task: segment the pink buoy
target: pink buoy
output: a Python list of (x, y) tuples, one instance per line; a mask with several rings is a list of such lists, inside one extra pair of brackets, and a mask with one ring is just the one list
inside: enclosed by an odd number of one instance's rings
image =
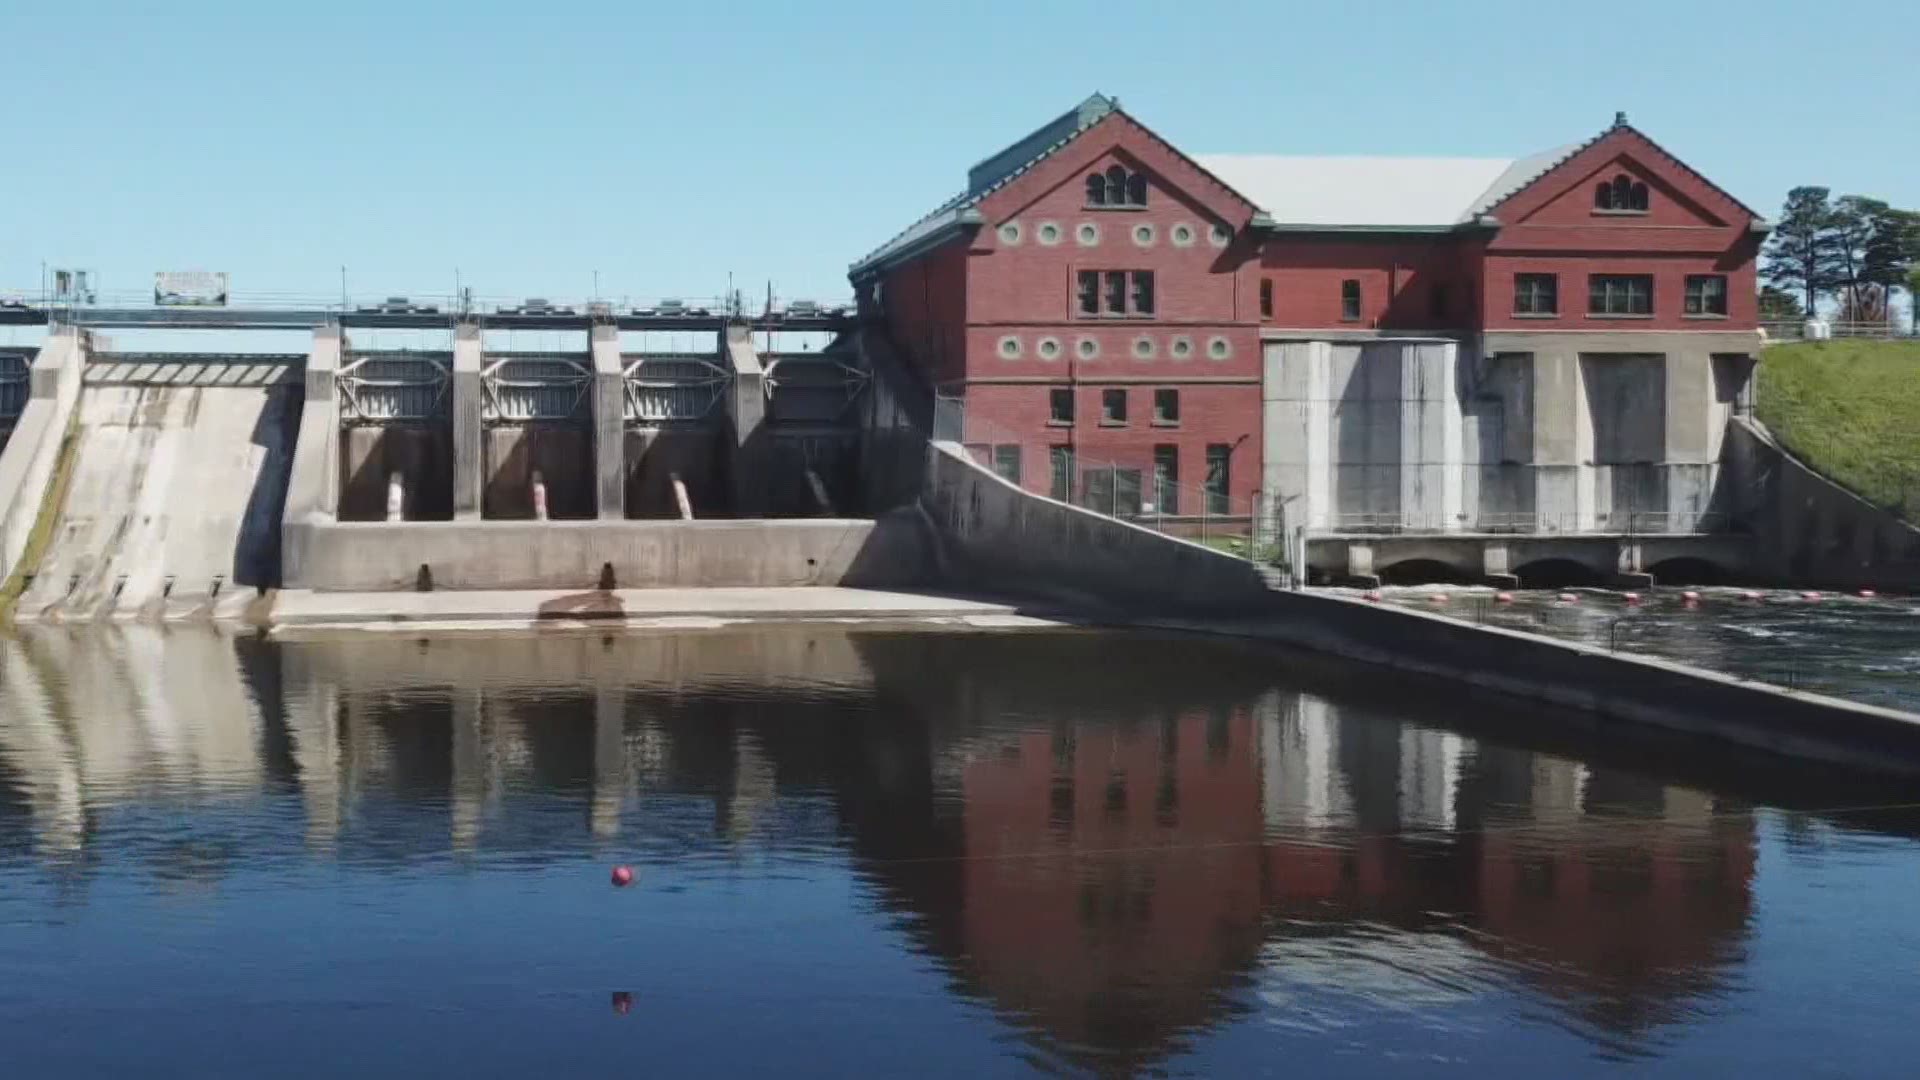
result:
[(1758, 591), (1749, 590), (1742, 593), (1742, 599), (1750, 601), (1758, 601), (1763, 599), (1763, 594)]
[(1810, 590), (1801, 592), (1800, 596), (1803, 600), (1812, 601), (1817, 601), (1822, 599), (1822, 594), (1817, 591)]
[(1877, 597), (1877, 592), (1872, 589), (1860, 589), (1857, 595), (1863, 599), (1873, 599)]
[(625, 887), (631, 885), (635, 877), (633, 870), (629, 867), (624, 865), (614, 866), (611, 872), (611, 883), (617, 887)]
[(1511, 592), (1497, 592), (1494, 598), (1497, 603), (1506, 604), (1513, 603), (1515, 598)]
[(1689, 604), (1697, 604), (1701, 599), (1701, 594), (1696, 591), (1687, 591), (1682, 594), (1682, 599)]
[(1569, 593), (1562, 593), (1557, 595), (1557, 600), (1561, 603), (1577, 603), (1578, 598), (1575, 594)]
[(1624, 601), (1630, 605), (1636, 605), (1640, 603), (1642, 599), (1641, 594), (1634, 592), (1627, 592), (1623, 594)]
[(1443, 593), (1434, 593), (1429, 596), (1429, 602), (1435, 604), (1444, 604), (1448, 602), (1449, 597)]
[(1363, 595), (1367, 601), (1376, 603), (1381, 601), (1383, 597), (1382, 593), (1375, 591), (1369, 591)]

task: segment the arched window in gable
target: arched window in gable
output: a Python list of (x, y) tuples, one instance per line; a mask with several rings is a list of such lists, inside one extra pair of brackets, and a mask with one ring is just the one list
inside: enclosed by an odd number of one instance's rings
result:
[(1601, 181), (1595, 188), (1595, 209), (1605, 211), (1644, 212), (1649, 209), (1649, 190), (1646, 182), (1636, 181), (1623, 173), (1617, 175), (1610, 181)]
[(1144, 173), (1130, 171), (1122, 165), (1116, 164), (1101, 172), (1090, 173), (1086, 178), (1087, 205), (1097, 207), (1144, 207), (1147, 201), (1147, 181)]

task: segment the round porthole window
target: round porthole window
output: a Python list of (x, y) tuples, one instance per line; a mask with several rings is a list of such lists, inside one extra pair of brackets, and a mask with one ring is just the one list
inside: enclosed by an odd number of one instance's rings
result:
[(1231, 238), (1231, 231), (1223, 225), (1212, 225), (1209, 231), (1209, 242), (1216, 247), (1226, 247)]
[(1133, 354), (1136, 359), (1144, 361), (1151, 361), (1156, 354), (1155, 341), (1150, 337), (1142, 336), (1135, 339), (1133, 343)]
[(1185, 223), (1175, 224), (1170, 233), (1171, 240), (1175, 246), (1184, 247), (1192, 245), (1195, 239), (1195, 234), (1191, 225)]
[(1092, 338), (1083, 337), (1076, 340), (1076, 352), (1079, 358), (1088, 360), (1098, 358), (1100, 351), (1098, 341)]
[(1041, 244), (1049, 246), (1058, 244), (1062, 237), (1061, 227), (1055, 222), (1042, 222), (1037, 228), (1037, 239)]
[(1023, 236), (1022, 228), (1018, 222), (1011, 221), (1000, 225), (998, 232), (1001, 242), (1010, 246), (1015, 246), (1021, 243)]
[(1156, 234), (1153, 225), (1143, 223), (1133, 226), (1132, 237), (1137, 246), (1148, 247), (1154, 245)]
[(1007, 336), (1000, 339), (998, 348), (1000, 356), (1005, 359), (1017, 359), (1021, 356), (1022, 348), (1020, 338), (1013, 336)]
[(1209, 358), (1213, 360), (1224, 360), (1229, 358), (1231, 354), (1231, 346), (1225, 338), (1216, 336), (1211, 338), (1208, 343), (1207, 350)]
[(1193, 345), (1190, 339), (1184, 336), (1175, 336), (1170, 343), (1170, 356), (1177, 361), (1182, 361), (1190, 359), (1193, 349)]
[(1099, 242), (1100, 236), (1098, 227), (1092, 223), (1081, 223), (1076, 229), (1076, 238), (1078, 243), (1083, 246), (1096, 246)]
[(1061, 343), (1056, 339), (1048, 337), (1039, 340), (1036, 349), (1037, 354), (1042, 361), (1049, 361), (1057, 359), (1061, 352)]

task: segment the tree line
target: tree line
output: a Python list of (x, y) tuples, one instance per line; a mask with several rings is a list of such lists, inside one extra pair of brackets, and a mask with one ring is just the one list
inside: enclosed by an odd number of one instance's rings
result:
[(1894, 208), (1883, 200), (1848, 194), (1833, 200), (1827, 187), (1803, 186), (1790, 190), (1780, 217), (1762, 251), (1760, 309), (1762, 320), (1791, 320), (1819, 310), (1822, 299), (1835, 300), (1835, 319), (1844, 322), (1886, 322), (1893, 289), (1906, 287), (1910, 297), (1920, 296), (1920, 212)]

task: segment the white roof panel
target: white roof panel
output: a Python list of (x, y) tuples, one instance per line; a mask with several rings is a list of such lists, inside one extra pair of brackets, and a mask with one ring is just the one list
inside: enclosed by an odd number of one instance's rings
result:
[(1329, 157), (1223, 154), (1198, 156), (1200, 164), (1261, 208), (1278, 224), (1333, 226), (1448, 226), (1466, 221), (1540, 174), (1566, 153), (1562, 149), (1518, 159), (1491, 158)]

